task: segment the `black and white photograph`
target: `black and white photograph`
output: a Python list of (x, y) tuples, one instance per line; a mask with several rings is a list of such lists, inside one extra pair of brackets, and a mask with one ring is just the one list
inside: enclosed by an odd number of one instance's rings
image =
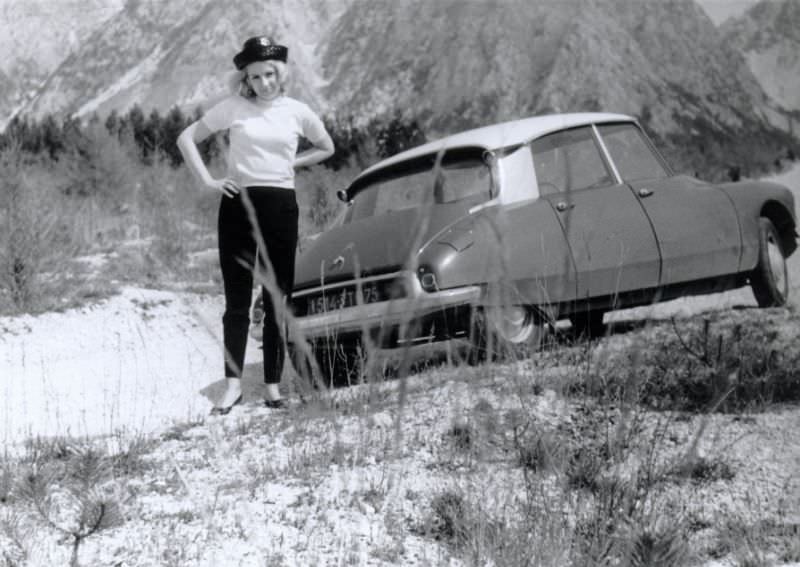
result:
[(0, 0), (0, 567), (800, 567), (800, 0)]

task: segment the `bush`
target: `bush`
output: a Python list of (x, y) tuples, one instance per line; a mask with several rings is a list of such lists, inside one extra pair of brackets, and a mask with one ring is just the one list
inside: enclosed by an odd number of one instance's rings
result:
[(63, 212), (58, 196), (51, 188), (35, 182), (30, 174), (35, 163), (26, 162), (26, 156), (16, 146), (9, 146), (0, 152), (0, 284), (0, 310), (17, 312), (35, 309), (38, 298), (44, 293), (41, 282), (46, 267), (51, 274), (58, 275), (58, 264), (75, 253), (71, 233), (64, 234), (60, 232)]
[(358, 173), (353, 167), (344, 167), (336, 172), (321, 165), (316, 166), (298, 171), (296, 182), (298, 190), (298, 202), (301, 212), (300, 225), (299, 229), (301, 240), (311, 235), (319, 233), (331, 227), (345, 211), (345, 205), (336, 196), (337, 191), (346, 187)]
[(697, 318), (654, 328), (623, 351), (609, 354), (592, 367), (585, 381), (578, 385), (577, 390), (608, 400), (639, 401), (649, 408), (660, 410), (701, 411), (705, 410), (729, 412), (758, 408), (770, 403), (800, 401), (800, 349), (780, 330), (783, 320), (780, 315), (760, 312), (750, 321), (732, 323), (725, 321), (725, 316), (714, 322), (709, 318)]
[(431, 514), (429, 532), (435, 539), (453, 544), (459, 547), (464, 544), (468, 537), (468, 531), (466, 502), (460, 493), (453, 491), (444, 491), (434, 496), (431, 502)]
[(101, 451), (86, 444), (65, 440), (61, 440), (52, 447), (40, 442), (30, 446), (29, 464), (20, 476), (14, 491), (15, 497), (27, 505), (29, 519), (42, 528), (56, 532), (71, 548), (70, 565), (77, 566), (80, 548), (86, 539), (100, 532), (121, 525), (124, 520), (120, 503), (115, 495), (109, 492), (106, 485), (110, 479), (111, 469), (108, 457)]

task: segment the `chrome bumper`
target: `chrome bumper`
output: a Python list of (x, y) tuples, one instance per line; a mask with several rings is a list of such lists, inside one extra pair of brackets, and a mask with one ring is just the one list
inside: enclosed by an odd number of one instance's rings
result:
[[(382, 328), (386, 329), (407, 326), (422, 317), (452, 307), (475, 304), (480, 297), (481, 291), (480, 286), (470, 286), (433, 292), (424, 292), (414, 274), (398, 274), (394, 277), (403, 279), (406, 285), (406, 297), (380, 302), (363, 304), (307, 316), (294, 318), (295, 329), (299, 335), (308, 340), (366, 331)], [(337, 287), (352, 285), (353, 281), (325, 287), (333, 292)], [(297, 298), (316, 292), (319, 288), (293, 294)], [(383, 279), (385, 277), (369, 279)]]

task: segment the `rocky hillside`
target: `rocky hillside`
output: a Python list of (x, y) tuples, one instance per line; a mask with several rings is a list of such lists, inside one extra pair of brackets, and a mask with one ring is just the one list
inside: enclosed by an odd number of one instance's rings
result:
[(189, 107), (208, 101), (225, 89), (227, 71), (232, 69), (231, 58), (245, 37), (261, 33), (269, 34), (289, 44), (294, 63), (301, 70), (294, 85), (298, 94), (316, 101), (320, 75), (313, 54), (321, 27), (336, 17), (338, 4), (319, 0), (239, 0), (233, 4), (212, 1), (174, 0), (168, 2), (130, 0), (109, 24), (98, 30), (77, 50), (67, 58), (24, 110), (36, 116), (54, 112), (65, 112), (81, 116), (96, 112), (102, 115), (113, 109), (124, 111), (137, 102), (146, 111), (153, 108), (163, 111), (176, 104)]
[[(4, 126), (6, 119), (24, 105), (38, 90), (48, 75), (52, 72), (97, 29), (122, 8), (124, 0), (24, 0), (0, 0), (0, 52), (4, 54), (0, 61), (0, 130)], [(46, 34), (41, 33), (46, 28)]]
[(795, 0), (763, 0), (753, 7), (740, 17), (729, 20), (720, 28), (727, 43), (744, 54), (749, 67), (767, 94), (785, 109), (800, 113), (800, 3)]
[(505, 119), (545, 111), (607, 110), (649, 116), (652, 127), (661, 133), (679, 130), (684, 118), (703, 115), (721, 127), (740, 128), (750, 121), (767, 124), (774, 110), (740, 55), (725, 47), (716, 28), (700, 7), (691, 1), (643, 2), (636, 0), (604, 0), (531, 3), (527, 1), (481, 2), (409, 0), (402, 2), (364, 0), (353, 4), (331, 33), (337, 40), (325, 42), (324, 65), (331, 80), (325, 94), (340, 112), (366, 116), (395, 107), (426, 118), (426, 122), (441, 129)]

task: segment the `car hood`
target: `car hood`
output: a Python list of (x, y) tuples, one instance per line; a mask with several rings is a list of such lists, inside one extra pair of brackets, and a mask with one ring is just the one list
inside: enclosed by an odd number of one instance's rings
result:
[(298, 256), (295, 271), (295, 288), (300, 289), (317, 285), (322, 280), (331, 283), (355, 278), (356, 273), (367, 275), (398, 270), (408, 263), (429, 241), (453, 223), (468, 214), (468, 207), (463, 204), (432, 205), (425, 209), (425, 215), (420, 214), (419, 208), (394, 212), (353, 222), (334, 228), (318, 237), (308, 250)]

